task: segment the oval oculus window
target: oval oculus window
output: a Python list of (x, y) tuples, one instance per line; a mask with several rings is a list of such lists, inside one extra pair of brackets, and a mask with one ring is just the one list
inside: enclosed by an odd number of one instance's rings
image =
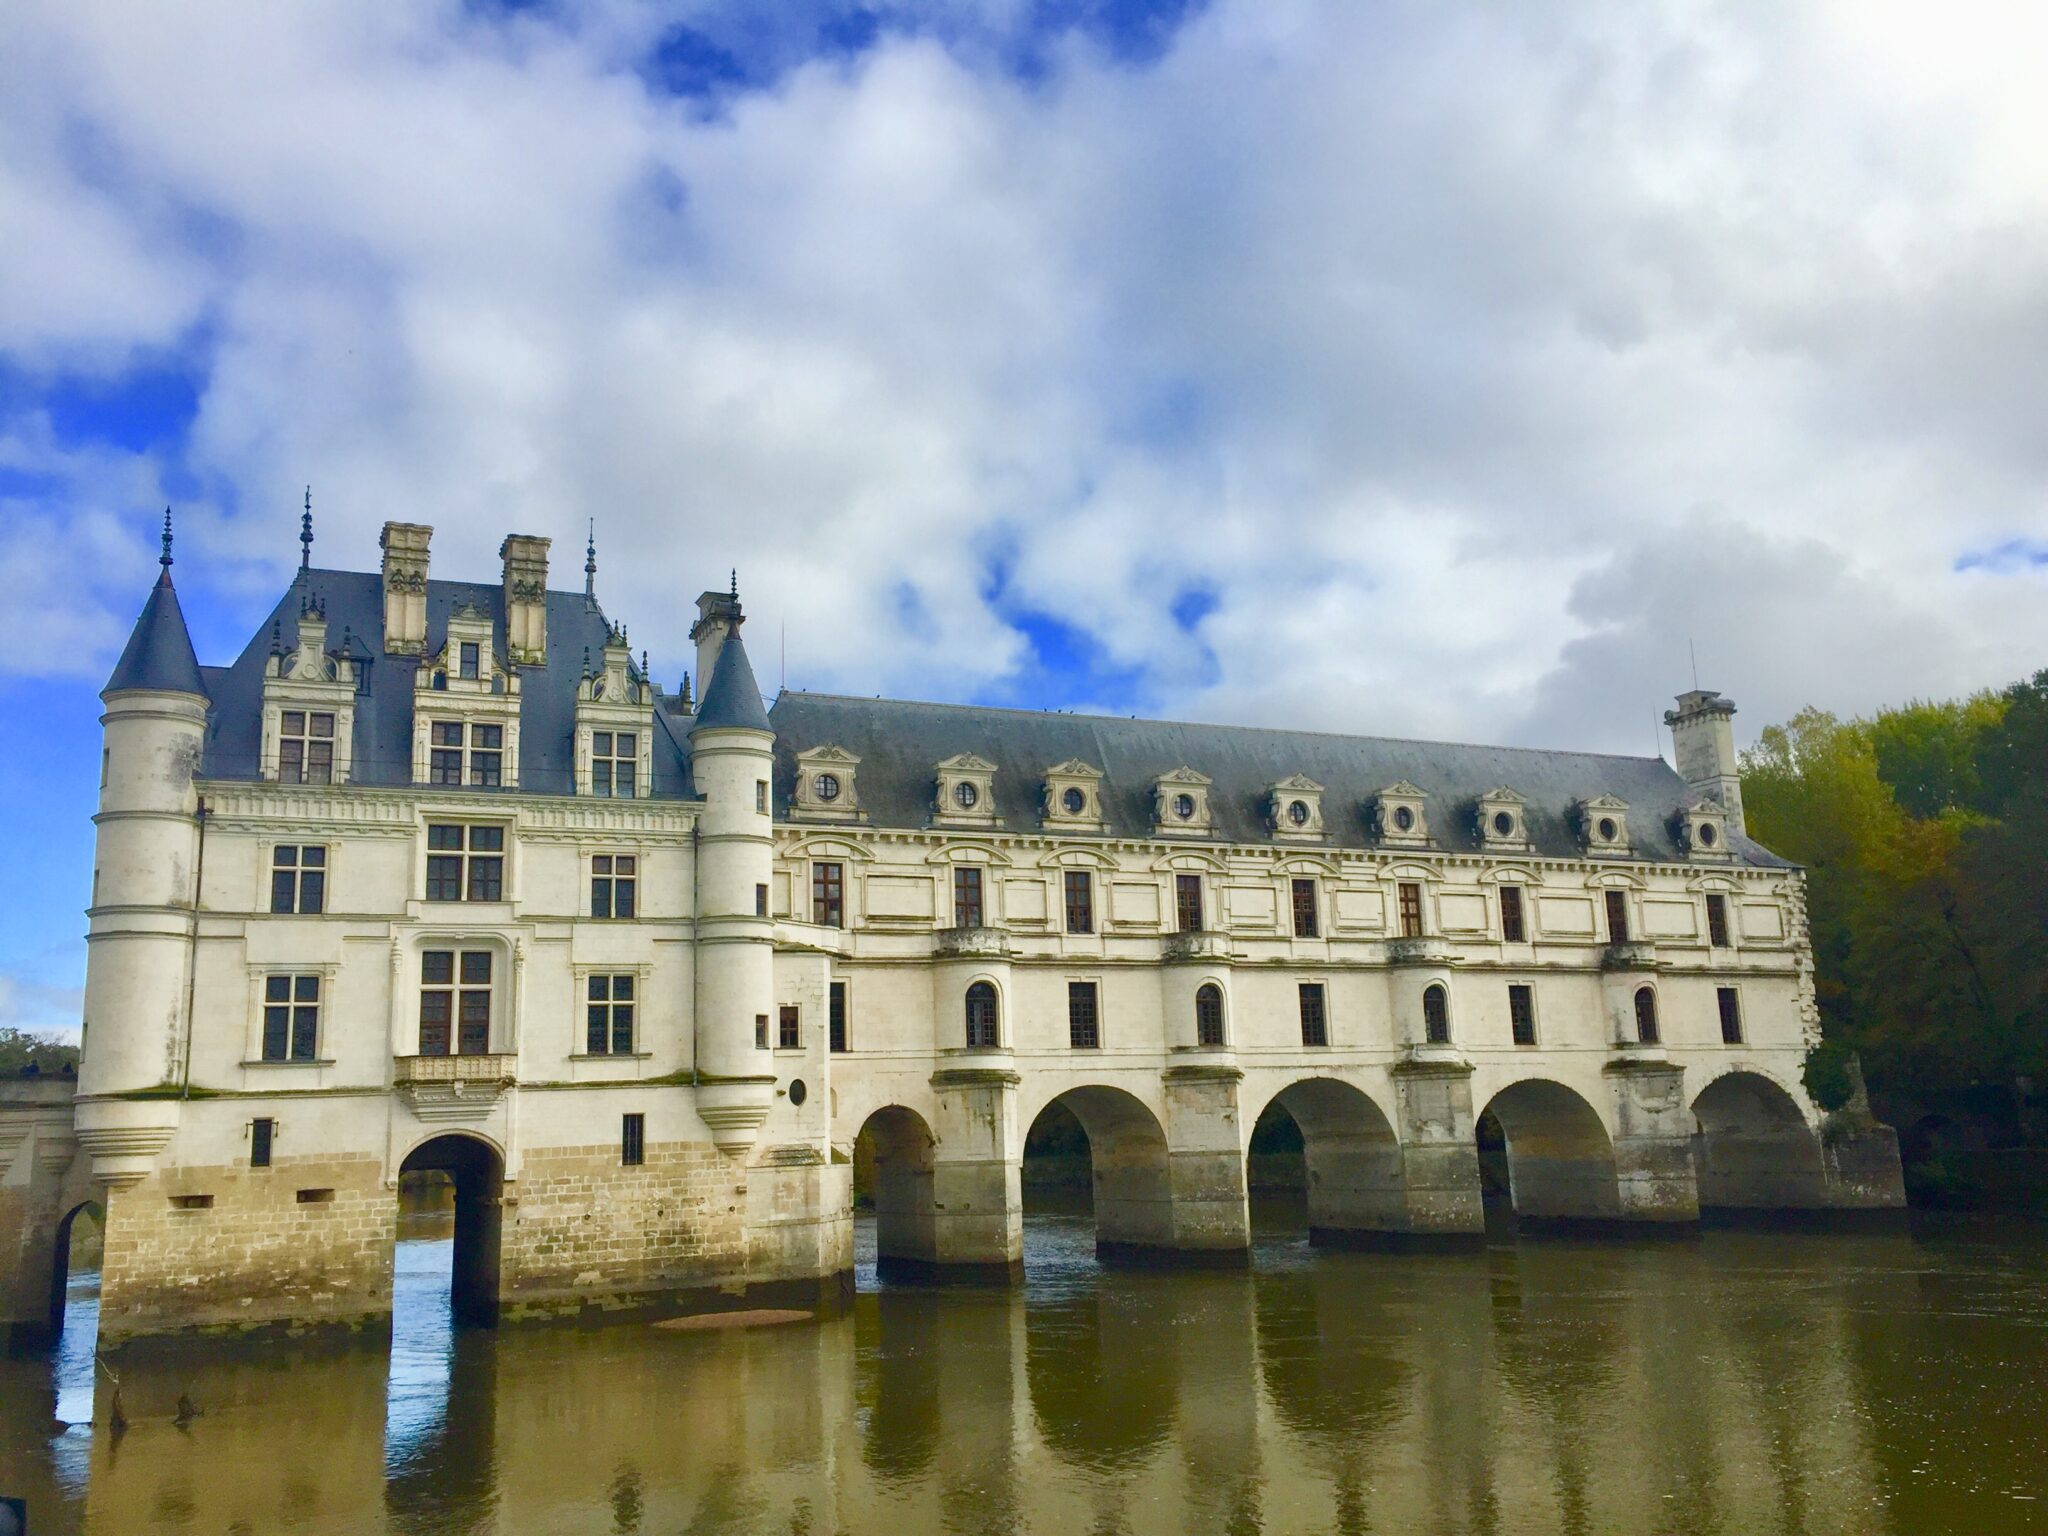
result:
[(1702, 823), (1699, 829), (1699, 838), (1702, 845), (1708, 847), (1714, 846), (1717, 838), (1717, 832), (1715, 826), (1711, 823)]
[(1195, 801), (1191, 795), (1183, 793), (1176, 796), (1173, 801), (1173, 808), (1175, 816), (1182, 820), (1191, 820), (1195, 813)]
[(822, 773), (816, 776), (814, 783), (814, 790), (818, 799), (828, 802), (838, 799), (841, 791), (841, 783), (837, 776), (829, 773)]
[(975, 784), (968, 781), (961, 781), (956, 783), (954, 790), (954, 799), (961, 809), (972, 809), (978, 804), (979, 792)]
[(1076, 787), (1069, 787), (1062, 793), (1061, 804), (1067, 814), (1077, 816), (1085, 811), (1087, 803), (1085, 792)]
[(800, 1106), (807, 1100), (807, 1088), (805, 1082), (801, 1079), (795, 1079), (790, 1084), (788, 1091), (788, 1097), (791, 1105)]
[(1514, 817), (1505, 811), (1496, 813), (1492, 819), (1493, 828), (1496, 835), (1502, 837), (1510, 836), (1515, 829)]
[(1601, 840), (1607, 842), (1615, 841), (1618, 835), (1618, 826), (1613, 818), (1601, 818), (1596, 829)]
[(1411, 808), (1405, 805), (1394, 808), (1393, 817), (1393, 824), (1398, 831), (1406, 833), (1413, 830), (1415, 823), (1415, 814)]
[(1288, 817), (1295, 826), (1305, 826), (1310, 818), (1310, 810), (1308, 805), (1304, 800), (1296, 799), (1289, 804), (1288, 811)]

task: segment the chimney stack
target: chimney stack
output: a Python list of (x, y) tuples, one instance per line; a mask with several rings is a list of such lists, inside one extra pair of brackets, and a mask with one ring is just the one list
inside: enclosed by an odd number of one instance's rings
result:
[(705, 591), (697, 601), (700, 617), (690, 630), (690, 638), (696, 645), (695, 679), (700, 692), (707, 685), (725, 638), (739, 627), (744, 618), (736, 592)]
[(380, 536), (384, 614), (384, 651), (393, 654), (421, 656), (426, 644), (426, 593), (429, 565), (429, 546), (433, 531), (430, 526), (387, 521)]
[(1732, 731), (1733, 703), (1712, 690), (1697, 689), (1677, 695), (1678, 710), (1665, 712), (1664, 721), (1672, 732), (1678, 772), (1694, 791), (1717, 801), (1725, 813), (1730, 831), (1745, 833), (1738, 764)]
[(514, 534), (505, 537), (499, 552), (503, 565), (503, 596), (508, 659), (517, 666), (545, 666), (547, 658), (546, 607), (548, 550), (552, 541), (541, 537)]

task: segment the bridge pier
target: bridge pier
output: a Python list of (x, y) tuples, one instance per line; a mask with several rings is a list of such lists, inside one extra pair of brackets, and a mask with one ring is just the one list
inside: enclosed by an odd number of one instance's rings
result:
[(98, 1200), (102, 1192), (87, 1179), (72, 1122), (72, 1083), (27, 1081), (6, 1084), (0, 1100), (0, 1235), (0, 1324), (8, 1349), (41, 1347), (54, 1341), (62, 1322), (65, 1259), (70, 1231), (68, 1216), (82, 1203)]
[(930, 1170), (928, 1243), (922, 1251), (879, 1256), (913, 1261), (926, 1268), (931, 1278), (981, 1283), (1018, 1281), (1022, 1274), (1021, 1128), (1017, 1125), (1016, 1090), (1022, 1079), (1004, 1064), (992, 1063), (941, 1069), (930, 1078), (936, 1094), (936, 1140)]
[(1659, 1052), (1637, 1049), (1607, 1064), (1603, 1071), (1615, 1096), (1617, 1133), (1612, 1144), (1620, 1219), (1631, 1223), (1697, 1223), (1701, 1206), (1691, 1138), (1692, 1118), (1685, 1101), (1683, 1068), (1672, 1064)]
[[(1239, 1118), (1239, 1086), (1244, 1073), (1222, 1059), (1169, 1066), (1162, 1074), (1166, 1107), (1167, 1163), (1171, 1222), (1167, 1245), (1180, 1254), (1224, 1261), (1248, 1261), (1250, 1241), (1248, 1192)], [(1098, 1203), (1098, 1233), (1102, 1237), (1102, 1212)]]
[(1484, 1212), (1471, 1087), (1472, 1066), (1452, 1051), (1413, 1047), (1409, 1058), (1391, 1069), (1400, 1123), (1402, 1221), (1395, 1232), (1409, 1240), (1460, 1245), (1484, 1242)]

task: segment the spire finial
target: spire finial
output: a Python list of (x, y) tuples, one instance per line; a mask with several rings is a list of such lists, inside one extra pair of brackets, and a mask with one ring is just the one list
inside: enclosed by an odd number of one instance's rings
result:
[(166, 575), (173, 562), (172, 549), (173, 541), (172, 518), (171, 508), (167, 506), (165, 510), (161, 544), (160, 566), (164, 568)]
[(730, 596), (736, 601), (738, 596), (737, 587), (737, 578), (736, 567), (731, 571)]
[(313, 539), (310, 493), (310, 484), (305, 490), (300, 536), (302, 547), (301, 571), (306, 570), (310, 568), (310, 555)]
[(594, 517), (590, 519), (584, 571), (586, 576), (586, 600), (594, 601), (594, 581), (596, 570), (596, 564), (594, 538)]

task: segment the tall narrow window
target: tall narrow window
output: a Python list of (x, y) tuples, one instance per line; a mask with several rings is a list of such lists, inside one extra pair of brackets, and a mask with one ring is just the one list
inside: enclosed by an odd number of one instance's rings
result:
[(960, 865), (954, 867), (954, 925), (958, 928), (978, 928), (984, 926), (983, 885), (983, 869), (975, 866)]
[(965, 1001), (966, 1043), (969, 1049), (996, 1049), (999, 1044), (998, 998), (994, 986), (986, 981), (973, 983), (967, 990)]
[(1403, 882), (1398, 885), (1398, 904), (1400, 933), (1403, 938), (1415, 938), (1423, 936), (1422, 900), (1420, 884)]
[(1646, 1045), (1659, 1043), (1659, 1031), (1654, 990), (1646, 986), (1638, 989), (1634, 995), (1634, 1008), (1639, 1042)]
[(586, 1023), (586, 1052), (592, 1055), (630, 1055), (634, 1049), (636, 1001), (636, 979), (632, 974), (591, 975), (587, 980)]
[(1325, 989), (1321, 983), (1301, 983), (1298, 988), (1302, 1045), (1318, 1047), (1329, 1045), (1328, 1034)]
[(1213, 983), (1206, 983), (1197, 989), (1195, 1001), (1197, 1044), (1204, 1047), (1222, 1047), (1225, 1042), (1225, 1028), (1223, 998), (1220, 987)]
[(1068, 986), (1070, 1038), (1070, 1048), (1078, 1050), (1091, 1050), (1100, 1048), (1100, 1025), (1097, 986), (1092, 982), (1070, 982)]
[(1294, 936), (1301, 938), (1314, 938), (1319, 936), (1319, 916), (1315, 881), (1310, 878), (1296, 878), (1291, 881), (1291, 899)]
[(1536, 1044), (1536, 1034), (1532, 986), (1525, 984), (1510, 984), (1508, 991), (1512, 1042), (1518, 1046), (1532, 1046)]
[(594, 855), (592, 861), (590, 916), (605, 919), (632, 919), (637, 912), (637, 855)]
[(321, 976), (274, 974), (265, 977), (262, 1059), (266, 1061), (313, 1061), (316, 1057), (321, 997)]
[(828, 998), (829, 1050), (835, 1053), (845, 1053), (848, 1049), (848, 1014), (847, 983), (837, 981), (830, 983)]
[(1092, 875), (1088, 870), (1070, 870), (1064, 871), (1064, 896), (1066, 932), (1070, 934), (1088, 934), (1094, 931), (1092, 900)]
[(593, 731), (591, 778), (593, 796), (603, 798), (633, 798), (636, 793), (637, 758), (637, 733)]
[(1175, 878), (1176, 913), (1178, 931), (1184, 933), (1198, 933), (1204, 929), (1202, 880), (1199, 874), (1177, 874)]
[(274, 914), (321, 914), (324, 910), (324, 884), (326, 868), (326, 847), (318, 845), (277, 845), (273, 851), (270, 910)]
[(844, 898), (843, 865), (835, 862), (813, 863), (813, 921), (816, 925), (837, 928), (844, 927)]
[(1523, 893), (1520, 885), (1504, 884), (1499, 887), (1499, 902), (1503, 941), (1511, 943), (1524, 943), (1526, 935)]
[(278, 782), (289, 784), (330, 784), (332, 780), (335, 728), (334, 713), (285, 710), (280, 715)]
[(769, 1050), (769, 1016), (765, 1014), (756, 1014), (755, 1019), (755, 1045), (757, 1050)]
[(429, 824), (426, 895), (429, 901), (497, 901), (503, 898), (504, 827), (459, 824)]
[(779, 1007), (777, 1049), (794, 1050), (801, 1049), (800, 1012), (798, 1006), (785, 1004)]
[(1713, 947), (1720, 948), (1730, 947), (1727, 901), (1723, 894), (1709, 892), (1706, 897), (1706, 906), (1710, 943)]
[(644, 1161), (644, 1113), (629, 1113), (622, 1116), (621, 1165), (631, 1167), (642, 1166)]
[(267, 1168), (271, 1166), (275, 1121), (270, 1118), (256, 1118), (251, 1121), (250, 1154), (250, 1167), (255, 1168)]
[(1605, 892), (1605, 906), (1610, 943), (1628, 943), (1630, 935), (1626, 895), (1621, 889), (1610, 889)]
[(1443, 984), (1430, 984), (1423, 993), (1423, 1008), (1426, 1042), (1430, 1044), (1448, 1044), (1450, 1039), (1447, 993)]
[(762, 883), (755, 883), (755, 917), (760, 918), (765, 918), (769, 916), (769, 885)]
[(1719, 987), (1717, 991), (1717, 1002), (1722, 1041), (1728, 1045), (1739, 1045), (1744, 1041), (1738, 994), (1734, 987)]
[(768, 781), (756, 781), (755, 809), (757, 814), (766, 814), (769, 808), (768, 803), (768, 794), (769, 786)]
[(459, 678), (467, 680), (478, 680), (480, 670), (480, 643), (467, 642), (460, 645), (459, 656)]
[(419, 1055), (483, 1054), (489, 1051), (494, 957), (490, 951), (430, 951), (422, 953)]

